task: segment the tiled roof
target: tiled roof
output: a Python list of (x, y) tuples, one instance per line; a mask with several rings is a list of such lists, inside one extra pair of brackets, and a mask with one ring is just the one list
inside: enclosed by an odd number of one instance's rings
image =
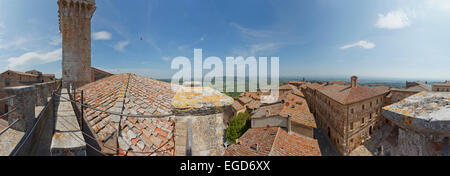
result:
[(347, 83), (344, 81), (328, 81), (327, 84), (328, 85), (338, 84), (340, 85), (344, 85)]
[(319, 156), (321, 155), (317, 140), (312, 139), (295, 135), (296, 134), (289, 134), (281, 128), (277, 127), (270, 128), (252, 128), (247, 131), (239, 140), (239, 144), (234, 144), (228, 147), (225, 152), (225, 156)]
[(314, 82), (315, 83), (307, 83), (306, 86), (307, 88), (316, 89), (322, 86), (324, 86), (318, 83)]
[(303, 137), (298, 136), (293, 134), (289, 134), (285, 131), (280, 128), (278, 128), (278, 133), (274, 143), (271, 151), (270, 156), (321, 156), (320, 147), (319, 149), (318, 141), (314, 139)]
[[(102, 147), (102, 151), (109, 154), (130, 155), (174, 155), (174, 143), (173, 136), (174, 122), (168, 118), (151, 119), (147, 118), (121, 117), (114, 115), (89, 109), (85, 109), (85, 119), (98, 142)], [(113, 112), (122, 112), (123, 114), (142, 115), (161, 115), (171, 113), (171, 101), (174, 94), (171, 89), (171, 84), (131, 74), (119, 74), (85, 85), (76, 91), (84, 90), (85, 103), (96, 108)], [(77, 99), (80, 100), (80, 94), (77, 94)]]
[[(101, 148), (104, 153), (115, 155), (153, 155), (175, 155), (174, 140), (174, 131), (175, 127), (174, 116), (191, 110), (197, 115), (205, 110), (209, 110), (213, 107), (216, 111), (223, 110), (225, 106), (231, 106), (233, 99), (211, 88), (184, 87), (178, 86), (174, 87), (169, 83), (163, 82), (132, 74), (117, 74), (86, 85), (78, 89), (77, 100), (81, 100), (79, 92), (84, 89), (84, 103), (99, 109), (111, 112), (116, 112), (130, 115), (168, 115), (167, 117), (143, 118), (124, 116), (120, 116), (85, 108), (84, 113), (84, 117), (87, 122), (90, 129)], [(214, 113), (210, 111), (205, 111), (208, 113)]]
[(294, 86), (290, 84), (286, 84), (281, 86), (280, 85), (279, 90), (290, 90), (295, 89), (295, 86)]
[(44, 77), (55, 77), (55, 74), (43, 74)]
[(241, 97), (238, 98), (238, 99), (241, 103), (246, 104), (251, 102), (252, 100), (253, 102), (253, 99), (249, 97), (245, 96)]
[(283, 96), (284, 104), (280, 103), (264, 106), (260, 107), (250, 118), (254, 119), (279, 116), (287, 118), (291, 116), (291, 121), (308, 126), (315, 128), (317, 128), (314, 116), (310, 113), (308, 105), (306, 100), (302, 97), (300, 97), (292, 93), (287, 93)]
[(252, 128), (245, 132), (244, 135), (239, 138), (239, 144), (234, 144), (228, 147), (225, 152), (224, 156), (269, 156), (278, 130), (278, 128)]
[(320, 92), (329, 97), (342, 104), (349, 104), (361, 101), (372, 97), (377, 96), (384, 94), (388, 92), (388, 88), (383, 86), (373, 87), (363, 86), (359, 85), (355, 87), (351, 87), (350, 85), (342, 85), (335, 84), (331, 85), (323, 86), (317, 89)]
[(264, 118), (269, 117), (280, 116), (280, 112), (281, 112), (283, 108), (283, 104), (279, 103), (271, 105), (269, 105), (260, 107), (251, 117), (253, 119)]
[(415, 92), (428, 91), (432, 91), (432, 86), (427, 84), (423, 82), (413, 82), (415, 83), (414, 86), (413, 86), (406, 88), (392, 88), (389, 90), (398, 91), (402, 91)]
[(450, 86), (450, 81), (447, 81), (443, 82), (437, 82), (432, 85), (436, 86)]
[(237, 111), (244, 109), (244, 108), (240, 103), (240, 102), (235, 100), (232, 105), (233, 109)]
[(10, 70), (8, 70), (2, 73), (3, 74), (9, 72), (20, 75), (28, 76), (37, 77), (37, 75), (27, 73), (16, 71)]
[(309, 108), (307, 102), (304, 98), (291, 93), (288, 93), (284, 99), (285, 101), (283, 108), (280, 114), (283, 117), (291, 117), (291, 121), (295, 122), (296, 123), (301, 124), (315, 128), (317, 128), (317, 126), (313, 115), (309, 110)]

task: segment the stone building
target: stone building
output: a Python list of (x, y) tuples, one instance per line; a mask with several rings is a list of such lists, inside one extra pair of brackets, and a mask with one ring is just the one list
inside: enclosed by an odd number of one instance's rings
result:
[(91, 67), (91, 80), (94, 82), (99, 80), (113, 75), (113, 74), (110, 73), (103, 70), (97, 69), (99, 68)]
[(319, 127), (324, 131), (341, 154), (346, 155), (365, 141), (381, 124), (381, 109), (384, 105), (385, 97), (388, 92), (388, 87), (371, 87), (358, 85), (357, 76), (352, 76), (350, 85), (346, 84), (308, 84), (305, 93), (312, 112), (315, 117)]
[[(46, 82), (55, 81), (55, 75), (53, 74), (42, 74), (42, 72), (35, 70), (31, 70), (24, 73), (25, 72), (11, 71), (13, 70), (8, 70), (0, 74), (0, 99), (7, 97), (7, 93), (3, 89), (7, 87), (12, 87), (29, 85)], [(0, 114), (2, 114), (6, 113), (7, 109), (7, 104), (4, 102), (0, 102)]]
[(293, 93), (287, 93), (283, 98), (280, 103), (260, 107), (251, 117), (251, 127), (253, 128), (276, 127), (281, 127), (287, 130), (290, 134), (294, 133), (300, 135), (311, 138), (314, 138), (314, 130), (317, 126), (313, 114), (311, 114), (308, 108), (308, 104), (302, 95), (297, 95)]
[(91, 19), (96, 8), (95, 4), (95, 0), (58, 0), (60, 32), (62, 36), (62, 78), (64, 82), (64, 86), (72, 85), (79, 87), (87, 83), (92, 82), (91, 65)]
[(227, 156), (321, 156), (321, 152), (317, 140), (310, 138), (294, 135), (296, 134), (290, 134), (283, 129), (279, 127), (272, 127), (270, 128), (252, 128), (247, 131), (244, 135), (239, 138), (237, 143), (230, 146), (226, 150), (224, 155)]
[(432, 87), (426, 83), (422, 82), (408, 82), (407, 80), (406, 84), (406, 88), (391, 88), (389, 93), (386, 97), (386, 105), (390, 105), (391, 104), (396, 103), (408, 97), (420, 92), (425, 91), (432, 91)]
[(383, 148), (385, 155), (404, 156), (448, 156), (449, 151), (450, 125), (450, 93), (444, 92), (421, 92), (407, 98), (399, 102), (383, 108), (382, 113), (385, 118), (389, 120), (392, 130), (390, 137), (383, 141), (381, 145)]
[(439, 83), (434, 83), (433, 86), (433, 91), (438, 92), (450, 92), (450, 81), (447, 81)]

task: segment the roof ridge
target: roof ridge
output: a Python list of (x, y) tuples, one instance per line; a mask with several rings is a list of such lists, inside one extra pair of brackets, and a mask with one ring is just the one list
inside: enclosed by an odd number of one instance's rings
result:
[[(281, 129), (280, 127), (277, 127), (277, 130), (276, 135), (274, 139), (274, 140), (271, 145), (271, 149), (268, 155), (269, 156), (271, 156), (274, 149), (274, 146), (277, 140), (278, 139), (279, 133)], [(270, 133), (269, 134), (270, 136)]]

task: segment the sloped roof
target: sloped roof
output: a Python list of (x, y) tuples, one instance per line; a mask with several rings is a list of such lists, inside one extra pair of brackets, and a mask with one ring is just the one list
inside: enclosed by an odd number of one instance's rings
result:
[(289, 134), (285, 131), (278, 127), (273, 127), (271, 128), (252, 128), (247, 131), (239, 140), (240, 141), (238, 144), (234, 144), (228, 147), (225, 152), (225, 156), (319, 156), (321, 155), (317, 140), (312, 139), (295, 135), (296, 134)]
[(3, 74), (9, 72), (16, 74), (27, 76), (37, 77), (38, 76), (33, 74), (21, 72), (18, 71), (8, 70), (0, 74)]
[[(169, 118), (145, 118), (123, 117), (89, 109), (85, 109), (85, 119), (101, 147), (103, 152), (110, 154), (129, 155), (174, 155), (174, 141), (173, 136), (174, 122)], [(78, 89), (77, 92), (84, 90), (84, 102), (89, 105), (104, 110), (114, 112), (122, 112), (123, 114), (142, 115), (162, 115), (171, 113), (171, 101), (174, 94), (169, 83), (158, 81), (148, 78), (131, 74), (118, 74), (86, 85)], [(77, 99), (80, 100), (80, 94), (77, 94)]]
[(317, 89), (320, 92), (334, 100), (342, 104), (350, 104), (364, 100), (370, 98), (384, 94), (388, 92), (388, 88), (383, 86), (372, 87), (364, 86), (359, 85), (355, 87), (351, 87), (350, 85), (342, 85), (335, 84), (331, 85), (323, 86)]
[(250, 117), (253, 119), (264, 118), (269, 117), (280, 116), (280, 112), (281, 112), (283, 108), (283, 104), (279, 103), (271, 105), (263, 106), (256, 110), (256, 112)]
[[(192, 88), (179, 86), (128, 73), (129, 74), (117, 74), (86, 85), (78, 89), (76, 99), (81, 100), (79, 91), (84, 90), (84, 103), (99, 109), (110, 112), (116, 112), (131, 115), (122, 117), (117, 115), (85, 108), (84, 112), (87, 123), (96, 140), (102, 148), (102, 152), (114, 155), (173, 155), (175, 154), (174, 142), (174, 131), (175, 123), (173, 118), (181, 112), (183, 114), (190, 110), (197, 114), (206, 108), (223, 109), (224, 106), (231, 106), (233, 99), (211, 88)], [(132, 115), (162, 115), (165, 117), (132, 117)]]
[(237, 111), (244, 109), (244, 108), (239, 102), (235, 100), (232, 105), (233, 109)]
[(436, 86), (450, 86), (450, 81), (447, 81), (443, 82), (437, 82), (432, 85)]
[(307, 82), (306, 87), (312, 89), (316, 89), (323, 86), (324, 85), (315, 82), (313, 83), (308, 83)]
[(283, 117), (291, 117), (291, 121), (295, 122), (296, 123), (315, 128), (317, 128), (317, 127), (314, 116), (313, 115), (309, 110), (309, 108), (306, 100), (303, 98), (291, 93), (289, 93), (284, 98), (285, 102), (281, 111), (280, 114)]

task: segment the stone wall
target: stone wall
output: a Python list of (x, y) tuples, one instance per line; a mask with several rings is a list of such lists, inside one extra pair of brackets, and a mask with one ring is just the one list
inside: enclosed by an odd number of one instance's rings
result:
[(274, 127), (282, 127), (287, 128), (288, 124), (288, 119), (280, 116), (274, 116), (276, 117), (260, 118), (252, 118), (251, 121), (251, 128), (266, 128), (267, 126)]
[(292, 134), (292, 133), (308, 137), (313, 138), (314, 138), (314, 128), (309, 126), (307, 126), (291, 121), (290, 122), (289, 133)]
[[(175, 133), (175, 151), (177, 156), (186, 156), (186, 146), (188, 142), (189, 137), (188, 133), (189, 127), (191, 132), (191, 150), (193, 156), (222, 156), (224, 153), (224, 148), (223, 143), (224, 139), (224, 135), (223, 113), (217, 113), (219, 114), (214, 114), (199, 116), (192, 115), (184, 116), (176, 116)], [(190, 127), (188, 121), (190, 120)]]

